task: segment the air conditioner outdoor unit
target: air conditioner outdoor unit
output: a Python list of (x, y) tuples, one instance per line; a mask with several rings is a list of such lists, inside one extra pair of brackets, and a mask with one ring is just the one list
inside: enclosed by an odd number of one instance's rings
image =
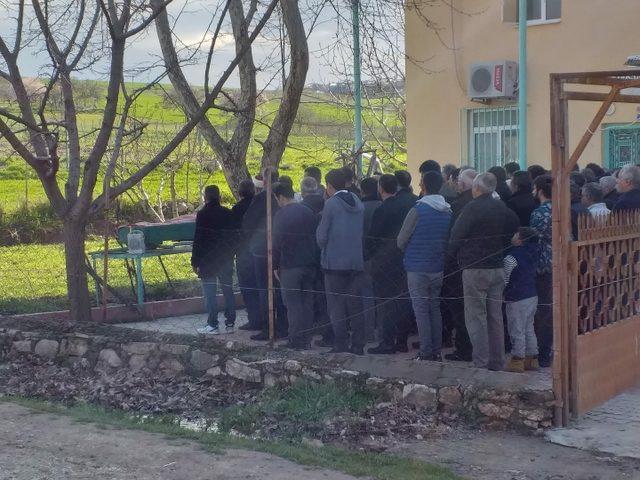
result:
[(518, 70), (518, 63), (513, 61), (508, 61), (504, 61), (475, 63), (471, 65), (469, 73), (468, 90), (469, 97), (473, 99), (483, 99), (515, 98), (517, 94)]

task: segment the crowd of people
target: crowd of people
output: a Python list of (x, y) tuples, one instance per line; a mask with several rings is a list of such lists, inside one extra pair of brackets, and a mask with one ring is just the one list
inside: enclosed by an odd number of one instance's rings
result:
[[(288, 347), (308, 350), (315, 335), (321, 335), (318, 345), (331, 348), (331, 352), (348, 352), (363, 356), (367, 343), (378, 341), (366, 353), (389, 354), (417, 349), (416, 360), (442, 361), (443, 346), (455, 346), (446, 359), (472, 362), (476, 367), (517, 372), (550, 366), (553, 357), (551, 218), (552, 178), (544, 168), (534, 165), (522, 172), (515, 162), (480, 173), (469, 167), (441, 166), (431, 159), (420, 165), (419, 195), (412, 191), (412, 175), (406, 171), (377, 175), (357, 181), (350, 168), (332, 169), (323, 178), (318, 167), (307, 167), (297, 193), (290, 178), (274, 171), (239, 184), (239, 201), (230, 209), (221, 205), (218, 186), (205, 188), (205, 205), (197, 214), (191, 266), (201, 279), (209, 323), (199, 331), (204, 334), (219, 334), (217, 292), (223, 290), (226, 332), (234, 331), (236, 311), (233, 289), (234, 265), (249, 321), (240, 328), (254, 331), (253, 340), (268, 340), (268, 275), (274, 275), (274, 328), (276, 338), (287, 338)], [(607, 216), (610, 211), (640, 209), (640, 167), (630, 165), (610, 173), (593, 164), (571, 174), (571, 208), (573, 233), (577, 240), (579, 215)], [(264, 177), (272, 179), (272, 215), (273, 272), (268, 272), (267, 195)], [(417, 332), (419, 341), (409, 346), (409, 336)]]

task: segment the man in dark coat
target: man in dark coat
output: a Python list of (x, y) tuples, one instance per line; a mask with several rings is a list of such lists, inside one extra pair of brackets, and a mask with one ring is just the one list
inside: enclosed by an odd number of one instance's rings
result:
[(238, 194), (240, 199), (231, 209), (236, 222), (237, 234), (237, 241), (236, 268), (239, 286), (247, 312), (248, 319), (248, 323), (238, 328), (245, 330), (260, 330), (260, 305), (252, 254), (249, 249), (249, 245), (245, 235), (241, 235), (242, 223), (244, 215), (249, 208), (255, 194), (255, 186), (251, 180), (243, 180), (239, 186)]
[(526, 171), (518, 171), (513, 174), (510, 188), (513, 193), (511, 197), (507, 200), (506, 205), (519, 217), (520, 226), (529, 226), (531, 214), (537, 206), (532, 193), (532, 183), (530, 174)]
[(618, 175), (617, 191), (621, 194), (613, 209), (614, 212), (619, 211), (640, 209), (640, 167), (632, 165), (627, 165), (621, 169)]
[(413, 321), (413, 314), (408, 294), (407, 279), (403, 264), (403, 257), (396, 240), (408, 211), (416, 204), (410, 204), (402, 197), (397, 197), (398, 183), (395, 175), (385, 174), (379, 178), (379, 193), (383, 203), (375, 210), (368, 236), (365, 240), (365, 260), (371, 262), (371, 272), (375, 295), (379, 302), (378, 310), (382, 324), (382, 337), (379, 345), (367, 351), (373, 354), (386, 354), (408, 350), (407, 340)]
[(191, 261), (194, 272), (199, 276), (202, 282), (203, 293), (208, 316), (207, 326), (198, 329), (199, 333), (216, 335), (220, 333), (218, 323), (217, 292), (219, 283), (223, 293), (225, 303), (226, 333), (233, 332), (236, 318), (235, 301), (232, 284), (236, 221), (231, 210), (220, 205), (220, 191), (216, 185), (205, 187), (205, 205), (197, 214)]

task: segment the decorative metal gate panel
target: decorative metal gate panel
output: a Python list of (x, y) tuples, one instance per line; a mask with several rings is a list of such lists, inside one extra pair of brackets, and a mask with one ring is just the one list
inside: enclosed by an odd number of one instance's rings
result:
[(640, 163), (640, 125), (636, 126), (609, 126), (604, 129), (605, 141), (605, 163), (606, 167), (612, 169), (619, 168), (628, 164), (636, 164)]

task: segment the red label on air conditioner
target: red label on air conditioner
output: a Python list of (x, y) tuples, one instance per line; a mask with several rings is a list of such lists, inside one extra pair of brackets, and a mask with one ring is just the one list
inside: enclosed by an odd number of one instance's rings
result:
[(503, 65), (496, 65), (494, 69), (494, 88), (498, 91), (502, 92), (503, 90)]

